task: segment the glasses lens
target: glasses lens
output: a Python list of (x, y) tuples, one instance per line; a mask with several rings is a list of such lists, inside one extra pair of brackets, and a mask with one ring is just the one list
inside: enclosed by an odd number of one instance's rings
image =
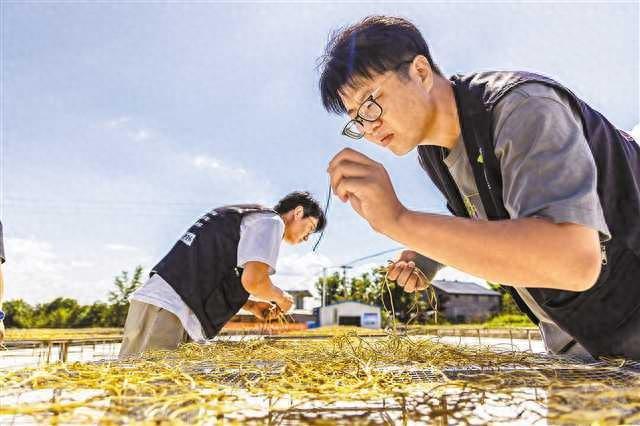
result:
[(354, 139), (359, 139), (363, 137), (364, 133), (364, 128), (362, 124), (352, 119), (344, 128), (342, 134)]
[(367, 121), (375, 121), (382, 115), (382, 110), (380, 106), (375, 102), (371, 100), (367, 100), (367, 101), (363, 103), (360, 107), (358, 111), (358, 116)]

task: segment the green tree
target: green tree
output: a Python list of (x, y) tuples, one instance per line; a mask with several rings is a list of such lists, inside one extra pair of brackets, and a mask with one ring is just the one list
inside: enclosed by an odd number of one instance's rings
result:
[(33, 307), (21, 299), (17, 299), (4, 302), (3, 307), (6, 316), (4, 320), (4, 323), (7, 328), (29, 328), (34, 326), (34, 311)]
[(500, 314), (518, 314), (523, 315), (509, 292), (500, 284), (494, 283), (487, 281), (487, 283), (491, 289), (500, 293), (501, 295), (501, 307)]
[(109, 304), (98, 302), (91, 305), (83, 306), (80, 313), (77, 317), (75, 322), (72, 325), (72, 327), (108, 327), (110, 323), (110, 318), (111, 310)]
[(430, 316), (429, 313), (430, 308), (427, 302), (427, 292), (423, 291), (408, 293), (395, 282), (389, 281), (386, 277), (386, 268), (378, 268), (373, 271), (374, 294), (382, 301), (383, 311), (383, 316), (386, 320), (387, 326), (391, 325), (392, 315), (394, 312), (396, 321), (403, 323), (423, 323), (428, 322)]
[(34, 312), (34, 316), (33, 327), (52, 328), (67, 328), (72, 326), (81, 311), (81, 307), (75, 299), (58, 297), (51, 302), (36, 305)]
[(339, 273), (336, 272), (325, 277), (320, 277), (315, 285), (318, 294), (323, 295), (323, 282), (325, 285), (325, 305), (329, 305), (335, 303), (345, 300), (345, 295), (346, 289), (343, 278)]
[(376, 268), (370, 272), (351, 279), (346, 284), (341, 274), (335, 273), (325, 278), (320, 278), (316, 283), (316, 290), (322, 295), (322, 285), (326, 282), (326, 305), (347, 300), (360, 302), (365, 304), (383, 307), (383, 319), (390, 325), (392, 311), (395, 312), (396, 320), (403, 323), (412, 322), (424, 323), (430, 320), (429, 309), (425, 292), (407, 293), (393, 282), (386, 280), (386, 268)]
[(129, 297), (142, 283), (142, 266), (137, 266), (131, 276), (125, 271), (115, 277), (114, 282), (116, 289), (108, 293), (110, 304), (99, 302), (89, 305), (80, 305), (75, 299), (60, 297), (48, 303), (41, 303), (33, 307), (21, 299), (4, 302), (3, 306), (6, 316), (4, 323), (7, 327), (22, 328), (62, 328), (85, 327), (106, 327), (123, 326), (129, 306)]
[(127, 271), (122, 271), (120, 275), (115, 277), (114, 283), (116, 287), (116, 290), (109, 292), (109, 300), (112, 304), (110, 310), (108, 325), (119, 327), (124, 326), (124, 324), (129, 306), (129, 298), (137, 288), (139, 288), (142, 283), (143, 268), (139, 264), (135, 269), (133, 274), (130, 279)]
[(377, 284), (374, 281), (370, 273), (366, 273), (358, 277), (351, 279), (349, 288), (350, 290), (349, 294), (351, 299), (370, 305), (380, 305), (380, 291)]

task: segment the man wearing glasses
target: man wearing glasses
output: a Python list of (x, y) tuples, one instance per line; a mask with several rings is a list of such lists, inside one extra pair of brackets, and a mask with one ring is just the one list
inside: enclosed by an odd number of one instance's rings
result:
[(333, 158), (328, 167), (333, 190), (343, 202), (348, 202), (377, 231), (413, 249), (402, 253), (389, 274), (409, 292), (424, 289), (426, 285), (415, 272), (416, 265), (427, 258), (505, 286), (525, 313), (540, 327), (548, 351), (595, 357), (609, 355), (640, 359), (640, 148), (630, 136), (619, 130), (565, 87), (547, 77), (525, 72), (487, 72), (446, 78), (431, 58), (427, 44), (413, 24), (401, 18), (374, 16), (336, 33), (326, 46), (319, 86), (326, 110), (351, 117), (341, 133), (350, 139), (365, 139), (402, 156), (416, 149), (421, 165), (446, 199), (451, 216), (407, 210), (398, 199), (384, 166), (353, 149), (344, 149)]

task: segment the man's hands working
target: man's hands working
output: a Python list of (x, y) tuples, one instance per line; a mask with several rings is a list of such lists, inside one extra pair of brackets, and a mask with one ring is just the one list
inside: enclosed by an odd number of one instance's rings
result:
[(269, 266), (264, 263), (256, 261), (250, 261), (245, 265), (241, 279), (242, 284), (246, 291), (257, 298), (264, 300), (275, 302), (284, 313), (288, 312), (293, 306), (294, 301), (292, 296), (274, 285), (269, 278)]
[(388, 266), (388, 279), (396, 282), (399, 286), (404, 288), (404, 291), (410, 293), (426, 289), (429, 283), (426, 281), (424, 273), (418, 273), (419, 270), (414, 261), (417, 256), (416, 252), (409, 250), (404, 250), (395, 261)]

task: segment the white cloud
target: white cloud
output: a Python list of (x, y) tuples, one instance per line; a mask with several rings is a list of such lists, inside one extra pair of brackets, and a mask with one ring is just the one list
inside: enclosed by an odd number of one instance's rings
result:
[(215, 180), (221, 192), (226, 193), (225, 196), (228, 200), (231, 194), (232, 202), (239, 202), (238, 198), (238, 194), (242, 194), (243, 199), (242, 202), (253, 202), (261, 204), (271, 204), (277, 196), (282, 194), (274, 194), (273, 185), (269, 178), (244, 167), (236, 163), (230, 162), (226, 160), (204, 154), (193, 155), (193, 154), (182, 155), (182, 164), (188, 167), (197, 177), (200, 182), (209, 182)]
[(636, 141), (637, 142), (640, 144), (640, 122), (633, 127), (633, 128), (630, 133)]
[(5, 242), (7, 261), (3, 266), (5, 282), (5, 300), (20, 298), (31, 300), (36, 296), (39, 300), (50, 299), (64, 295), (62, 289), (66, 283), (65, 276), (72, 266), (59, 258), (50, 243), (32, 239), (8, 238)]
[(6, 238), (5, 243), (7, 261), (2, 266), (5, 284), (5, 300), (23, 299), (30, 304), (48, 302), (58, 297), (67, 297), (76, 299), (79, 303), (88, 304), (99, 300), (106, 301), (108, 293), (114, 288), (114, 277), (124, 269), (130, 268), (130, 273), (136, 264), (151, 265), (151, 257), (139, 249), (121, 244), (111, 245), (125, 250), (115, 250), (107, 256), (100, 253), (92, 253), (80, 256), (61, 252), (56, 245), (33, 238)]
[(71, 267), (74, 268), (90, 268), (95, 266), (95, 262), (77, 260), (73, 260), (72, 262), (71, 260)]
[(310, 276), (318, 275), (322, 273), (322, 268), (330, 266), (332, 263), (328, 257), (317, 253), (307, 253), (302, 255), (298, 254), (292, 254), (279, 258), (276, 267), (278, 275), (287, 275)]
[(316, 293), (314, 287), (316, 281), (322, 274), (323, 268), (331, 265), (331, 260), (325, 256), (315, 253), (307, 253), (302, 255), (298, 254), (293, 254), (285, 256), (279, 258), (276, 267), (276, 274), (272, 277), (274, 284), (286, 291), (295, 290), (307, 290), (314, 294)]
[(272, 278), (274, 285), (285, 291), (294, 291), (307, 290), (316, 296), (315, 285), (320, 275), (316, 276), (285, 275), (274, 275)]
[(105, 122), (105, 127), (112, 129), (119, 129), (124, 127), (131, 121), (131, 117), (122, 116), (124, 117), (119, 117)]
[(151, 130), (145, 129), (139, 129), (132, 131), (128, 132), (129, 137), (133, 140), (137, 142), (142, 142), (151, 138), (152, 134)]
[(370, 263), (366, 263), (355, 266), (347, 271), (348, 276), (353, 277), (357, 277), (362, 275), (366, 273), (370, 273), (374, 269), (386, 265), (386, 262), (372, 262)]
[(106, 244), (105, 247), (108, 250), (112, 251), (127, 252), (138, 251), (140, 250), (136, 247), (131, 246), (123, 244), (113, 243), (109, 243), (111, 244)]
[(135, 142), (142, 142), (151, 139), (154, 135), (154, 131), (150, 129), (135, 125), (132, 121), (131, 117), (123, 116), (104, 122), (103, 127), (110, 130), (124, 132), (129, 139)]
[(445, 267), (436, 274), (435, 278), (436, 280), (461, 281), (477, 283), (487, 288), (486, 280), (471, 275), (451, 267)]
[(204, 155), (200, 155), (192, 158), (191, 163), (195, 166), (200, 169), (208, 170), (218, 172), (227, 176), (232, 177), (243, 177), (249, 175), (246, 169), (239, 167), (234, 167), (230, 165), (224, 163), (220, 160), (215, 158)]

